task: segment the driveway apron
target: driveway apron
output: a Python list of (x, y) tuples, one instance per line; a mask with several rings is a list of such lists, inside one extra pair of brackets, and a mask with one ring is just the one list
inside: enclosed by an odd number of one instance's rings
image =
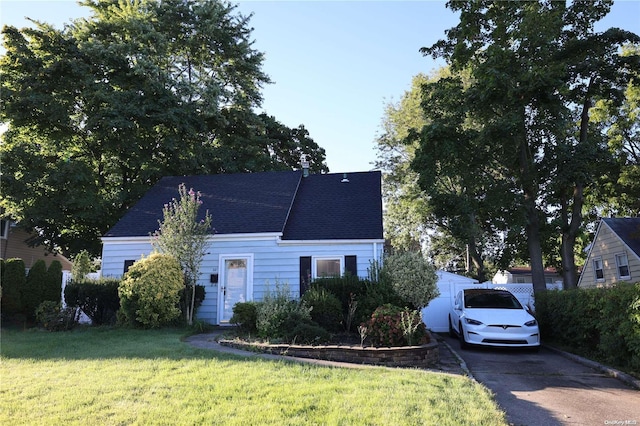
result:
[(446, 341), (452, 346), (465, 362), (471, 374), (493, 392), (497, 402), (506, 413), (510, 425), (640, 425), (640, 392), (617, 379), (565, 357), (556, 352), (542, 347), (538, 353), (513, 349), (475, 348), (468, 350), (459, 350), (459, 344), (454, 339), (447, 337)]

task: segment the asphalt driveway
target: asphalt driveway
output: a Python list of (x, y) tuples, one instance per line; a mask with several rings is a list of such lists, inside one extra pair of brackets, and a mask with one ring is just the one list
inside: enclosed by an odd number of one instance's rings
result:
[(480, 382), (493, 391), (497, 402), (507, 414), (509, 423), (515, 425), (640, 425), (640, 392), (622, 381), (544, 347), (538, 352), (511, 349), (475, 348), (461, 351), (458, 341), (447, 336), (444, 339), (464, 361), (471, 374)]

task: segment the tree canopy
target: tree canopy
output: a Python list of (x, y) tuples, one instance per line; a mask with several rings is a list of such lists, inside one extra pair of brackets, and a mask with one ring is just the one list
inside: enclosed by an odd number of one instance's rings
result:
[(85, 249), (98, 253), (100, 236), (162, 176), (290, 169), (299, 167), (300, 154), (307, 154), (313, 171), (327, 171), (324, 151), (310, 137), (304, 126), (290, 129), (270, 116), (253, 112), (261, 103), (261, 87), (271, 82), (261, 68), (265, 56), (252, 47), (250, 18), (236, 13), (236, 7), (224, 1), (168, 0), (87, 0), (80, 3), (91, 9), (92, 15), (59, 29), (38, 21), (30, 28), (3, 27), (2, 33), (6, 52), (0, 59), (3, 98), (0, 107), (0, 121), (8, 125), (0, 149), (3, 167), (1, 208), (34, 235), (33, 243), (59, 247), (69, 255)]
[[(624, 98), (624, 92), (639, 64), (639, 55), (620, 55), (622, 45), (640, 41), (636, 34), (614, 28), (598, 34), (593, 25), (609, 12), (612, 2), (606, 0), (590, 2), (562, 2), (543, 0), (527, 2), (496, 2), (485, 0), (450, 2), (446, 6), (460, 13), (460, 24), (447, 31), (447, 38), (421, 50), (423, 54), (444, 58), (455, 72), (470, 70), (470, 84), (465, 89), (452, 79), (441, 80), (429, 88), (432, 98), (424, 107), (432, 112), (433, 121), (420, 131), (418, 154), (412, 164), (420, 176), (421, 187), (426, 190), (433, 182), (432, 175), (448, 167), (444, 174), (462, 184), (477, 203), (497, 190), (508, 196), (503, 209), (516, 209), (509, 216), (521, 218), (523, 234), (526, 238), (535, 291), (545, 290), (543, 255), (543, 242), (552, 232), (561, 239), (562, 273), (567, 287), (576, 286), (574, 246), (583, 222), (584, 190), (594, 183), (601, 170), (609, 168), (606, 128), (597, 125), (590, 114), (593, 106), (599, 99), (611, 99), (617, 106)], [(478, 213), (482, 207), (452, 204), (451, 209)], [(499, 183), (501, 187), (491, 188), (482, 186), (491, 181)]]

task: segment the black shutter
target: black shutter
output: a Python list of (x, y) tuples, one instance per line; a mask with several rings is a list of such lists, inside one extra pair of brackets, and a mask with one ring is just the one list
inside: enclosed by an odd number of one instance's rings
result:
[(312, 264), (311, 266), (312, 258), (309, 256), (301, 256), (300, 259), (300, 296), (302, 296), (306, 290), (308, 290), (311, 280), (311, 274)]
[(135, 262), (135, 260), (125, 260), (124, 263), (124, 269), (123, 274), (127, 273), (129, 269)]
[(355, 255), (348, 255), (350, 256), (345, 256), (345, 274), (348, 274), (352, 276), (357, 277), (358, 276), (357, 267), (357, 256)]

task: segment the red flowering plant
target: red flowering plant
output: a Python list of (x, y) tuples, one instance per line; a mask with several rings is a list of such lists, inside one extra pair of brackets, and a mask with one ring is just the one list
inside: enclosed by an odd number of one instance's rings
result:
[(367, 334), (374, 346), (381, 346), (385, 347), (398, 346), (403, 346), (428, 343), (429, 340), (425, 324), (422, 321), (419, 312), (406, 308), (402, 308), (390, 304), (386, 304), (377, 308), (373, 313), (370, 319), (366, 324)]

